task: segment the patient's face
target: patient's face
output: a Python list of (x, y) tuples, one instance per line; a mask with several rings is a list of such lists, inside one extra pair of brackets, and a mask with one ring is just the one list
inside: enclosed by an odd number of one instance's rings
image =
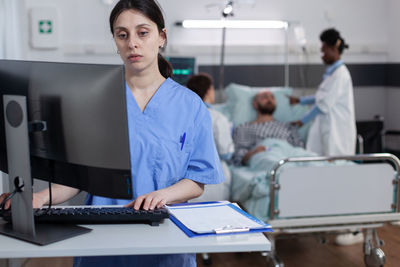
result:
[(276, 101), (272, 92), (268, 91), (263, 91), (259, 93), (258, 93), (254, 99), (254, 107), (259, 113), (264, 114), (272, 115), (276, 108)]

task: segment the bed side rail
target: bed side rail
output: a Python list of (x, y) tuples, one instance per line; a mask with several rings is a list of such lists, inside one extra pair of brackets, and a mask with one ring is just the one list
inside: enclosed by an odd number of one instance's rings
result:
[(287, 163), (304, 162), (332, 161), (342, 160), (357, 161), (387, 161), (392, 163), (395, 170), (395, 176), (393, 181), (396, 185), (396, 195), (395, 212), (399, 212), (400, 202), (399, 169), (400, 171), (400, 160), (395, 156), (391, 154), (387, 153), (380, 153), (376, 154), (363, 154), (348, 156), (314, 157), (303, 157), (287, 158), (279, 161), (270, 172), (270, 199), (269, 216), (270, 220), (274, 219), (278, 215), (279, 211), (275, 209), (276, 190), (279, 190), (279, 185), (277, 182), (277, 173), (280, 168)]

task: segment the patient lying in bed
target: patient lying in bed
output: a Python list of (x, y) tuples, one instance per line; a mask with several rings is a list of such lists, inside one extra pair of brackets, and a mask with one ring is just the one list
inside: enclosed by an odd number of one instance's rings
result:
[(245, 123), (239, 126), (234, 129), (233, 139), (235, 146), (235, 152), (233, 158), (234, 164), (237, 165), (243, 164), (244, 165), (248, 164), (249, 159), (256, 154), (268, 150), (269, 148), (259, 144), (263, 140), (266, 138), (271, 138), (283, 140), (296, 147), (304, 147), (304, 143), (300, 138), (295, 128), (288, 123), (278, 122), (273, 119), (273, 114), (276, 108), (276, 102), (273, 94), (269, 91), (265, 90), (258, 93), (253, 100), (253, 106), (257, 113), (257, 117), (255, 121)]
[[(235, 152), (233, 157), (235, 165), (230, 167), (232, 175), (232, 186), (231, 196), (233, 201), (240, 202), (247, 211), (260, 219), (264, 220), (268, 220), (269, 194), (269, 182), (270, 172), (278, 161), (283, 159), (293, 157), (318, 156), (314, 153), (304, 149), (304, 143), (299, 136), (295, 128), (290, 125), (290, 124), (274, 120), (272, 115), (276, 107), (276, 102), (273, 94), (269, 91), (261, 91), (253, 98), (253, 106), (257, 113), (257, 117), (255, 121), (245, 123), (238, 126), (234, 129), (233, 140), (235, 144)], [(325, 163), (319, 162), (311, 163), (296, 163), (296, 165), (322, 165)]]

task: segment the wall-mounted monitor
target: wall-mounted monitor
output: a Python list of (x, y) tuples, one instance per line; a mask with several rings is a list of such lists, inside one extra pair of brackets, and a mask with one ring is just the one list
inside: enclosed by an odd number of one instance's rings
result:
[(194, 57), (166, 57), (166, 58), (171, 64), (173, 68), (173, 75), (172, 79), (181, 84), (181, 85), (185, 85), (187, 81), (190, 77), (196, 73), (196, 61)]

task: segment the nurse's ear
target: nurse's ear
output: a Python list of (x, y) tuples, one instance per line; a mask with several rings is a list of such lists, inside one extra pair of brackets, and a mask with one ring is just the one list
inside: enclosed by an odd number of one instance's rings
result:
[(161, 32), (159, 34), (160, 39), (159, 48), (164, 48), (165, 45), (167, 41), (166, 28), (163, 28)]
[(342, 42), (340, 38), (336, 41), (335, 47), (338, 48), (339, 48)]

